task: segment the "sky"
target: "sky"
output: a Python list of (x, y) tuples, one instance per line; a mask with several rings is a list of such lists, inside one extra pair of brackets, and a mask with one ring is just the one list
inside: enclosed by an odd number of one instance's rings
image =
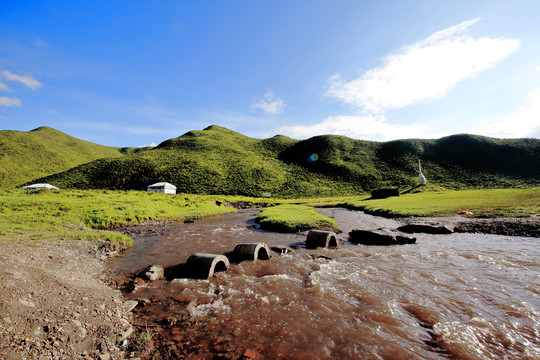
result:
[(254, 138), (267, 138), (279, 134), (302, 140), (322, 134), (344, 135), (356, 139), (383, 141), (410, 138), (432, 139), (459, 133), (467, 133), (500, 138), (540, 137), (540, 0), (498, 0), (274, 0), (136, 1), (130, 0), (52, 1), (0, 0), (0, 130), (28, 131), (41, 126), (49, 126), (86, 141), (117, 147), (155, 145), (193, 130), (219, 125)]

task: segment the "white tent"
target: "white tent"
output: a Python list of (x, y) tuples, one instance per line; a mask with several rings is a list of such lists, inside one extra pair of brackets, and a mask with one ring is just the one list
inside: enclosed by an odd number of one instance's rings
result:
[(147, 191), (156, 193), (175, 194), (176, 194), (176, 186), (166, 182), (160, 182), (147, 186)]
[(37, 183), (39, 184), (34, 184), (21, 187), (23, 188), (21, 189), (28, 190), (49, 189), (54, 189), (58, 190), (60, 188), (44, 183)]

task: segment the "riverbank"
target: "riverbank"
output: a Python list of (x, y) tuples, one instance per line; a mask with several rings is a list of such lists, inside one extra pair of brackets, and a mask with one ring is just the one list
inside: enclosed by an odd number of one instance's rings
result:
[(434, 224), (445, 225), (459, 233), (476, 233), (497, 235), (512, 236), (540, 238), (540, 217), (535, 216), (524, 218), (487, 218), (489, 219), (458, 216), (448, 216), (446, 217), (404, 217), (399, 219), (407, 224), (411, 223), (420, 224)]
[(131, 328), (132, 314), (120, 291), (109, 285), (105, 262), (108, 256), (116, 252), (110, 252), (107, 242), (93, 241), (65, 241), (56, 239), (36, 242), (31, 245), (4, 241), (0, 242), (0, 281), (2, 288), (0, 295), (0, 358), (5, 360), (16, 359), (118, 359), (124, 358), (124, 352), (118, 341)]

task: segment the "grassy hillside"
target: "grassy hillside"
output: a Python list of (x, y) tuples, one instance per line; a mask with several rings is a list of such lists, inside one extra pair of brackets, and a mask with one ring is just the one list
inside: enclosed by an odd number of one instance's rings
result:
[(421, 140), (417, 139), (382, 142), (360, 141), (341, 136), (323, 135), (300, 141), (281, 136), (261, 140), (252, 138), (218, 126), (211, 126), (202, 131), (191, 131), (179, 137), (165, 141), (156, 148), (115, 159), (101, 159), (52, 176), (41, 179), (63, 188), (143, 190), (151, 183), (165, 181), (175, 184), (180, 192), (204, 194), (232, 194), (259, 196), (266, 192), (281, 196), (319, 196), (357, 193), (384, 186), (394, 186), (406, 190), (416, 185), (418, 159), (422, 160), (424, 172), (429, 183), (449, 188), (482, 188), (532, 186), (540, 186), (540, 139), (503, 140), (469, 135), (457, 135), (435, 140)]
[[(36, 178), (67, 170), (75, 166), (105, 157), (118, 157), (123, 155), (120, 148), (109, 147), (95, 144), (72, 137), (57, 130), (47, 127), (41, 127), (28, 132), (14, 131), (0, 131), (0, 188), (12, 188)], [(133, 151), (126, 148), (125, 152)]]
[(260, 196), (265, 192), (287, 196), (313, 195), (319, 192), (333, 195), (343, 191), (354, 192), (350, 184), (341, 184), (320, 174), (314, 174), (304, 167), (293, 164), (288, 164), (278, 159), (279, 152), (298, 141), (282, 136), (277, 136), (270, 139), (260, 140), (251, 138), (218, 126), (212, 126), (202, 131), (191, 131), (177, 138), (167, 140), (154, 149), (116, 159), (103, 159), (79, 166), (66, 172), (47, 177), (39, 180), (53, 183), (62, 188), (99, 189), (126, 189), (145, 190), (149, 184), (160, 181), (165, 181), (175, 184), (180, 192), (202, 194), (232, 194)]

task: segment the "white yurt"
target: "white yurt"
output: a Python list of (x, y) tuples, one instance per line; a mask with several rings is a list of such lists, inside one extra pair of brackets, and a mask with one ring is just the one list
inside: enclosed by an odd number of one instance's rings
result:
[(21, 187), (23, 188), (21, 189), (27, 190), (31, 190), (48, 189), (52, 189), (59, 190), (59, 188), (49, 184), (45, 183), (37, 183), (39, 184), (34, 184)]
[(147, 191), (156, 193), (175, 194), (176, 194), (176, 186), (166, 182), (158, 182), (147, 187)]

